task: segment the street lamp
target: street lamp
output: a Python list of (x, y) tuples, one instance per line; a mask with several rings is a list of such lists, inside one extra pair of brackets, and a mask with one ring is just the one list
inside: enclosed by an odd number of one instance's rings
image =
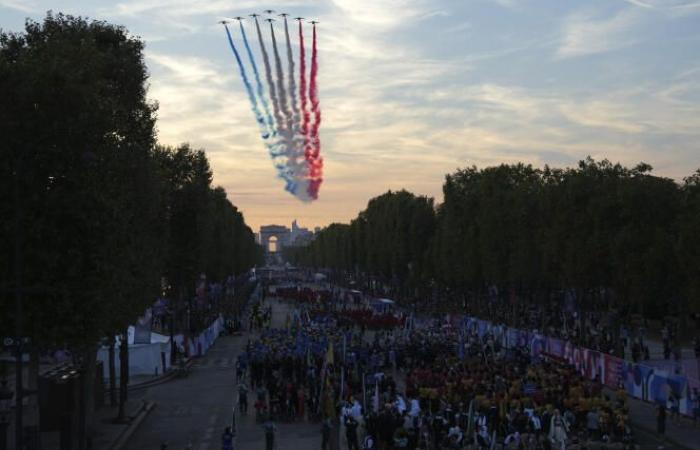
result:
[(11, 401), (14, 395), (14, 393), (7, 386), (7, 380), (3, 378), (0, 382), (0, 450), (7, 450), (7, 429), (9, 425), (9, 416)]

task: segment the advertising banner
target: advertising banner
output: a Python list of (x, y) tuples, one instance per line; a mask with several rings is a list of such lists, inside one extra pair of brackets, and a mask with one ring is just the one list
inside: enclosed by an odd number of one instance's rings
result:
[(604, 354), (603, 360), (604, 362), (604, 366), (603, 375), (604, 373), (603, 381), (605, 385), (613, 389), (618, 387), (618, 383), (622, 378), (622, 360), (612, 355)]
[(547, 353), (552, 356), (557, 358), (564, 359), (564, 342), (561, 340), (553, 338), (547, 338)]

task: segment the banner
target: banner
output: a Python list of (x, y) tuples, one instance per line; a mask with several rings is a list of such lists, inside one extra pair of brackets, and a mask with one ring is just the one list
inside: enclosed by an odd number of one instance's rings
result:
[(597, 379), (601, 374), (601, 355), (599, 352), (587, 349), (584, 349), (583, 354), (583, 368), (582, 373), (587, 377), (592, 380)]
[(558, 358), (563, 359), (565, 355), (564, 341), (558, 339), (552, 338), (547, 338), (547, 353), (552, 356)]
[(531, 357), (538, 358), (540, 354), (546, 351), (547, 339), (543, 336), (538, 334), (534, 334), (530, 340), (530, 345)]
[(520, 345), (520, 334), (519, 330), (512, 328), (508, 328), (506, 334), (506, 348), (512, 348), (516, 347)]
[(604, 354), (603, 360), (604, 362), (603, 379), (603, 383), (607, 386), (611, 388), (617, 388), (620, 380), (622, 379), (622, 360), (612, 355)]
[(646, 386), (647, 380), (652, 371), (650, 368), (630, 362), (624, 361), (622, 363), (622, 377), (625, 389), (628, 394), (633, 397), (646, 400), (647, 399), (646, 390)]

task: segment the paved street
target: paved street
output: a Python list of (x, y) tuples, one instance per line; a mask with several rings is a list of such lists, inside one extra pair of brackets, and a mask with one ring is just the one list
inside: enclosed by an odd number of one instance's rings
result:
[[(191, 441), (193, 450), (217, 450), (221, 448), (221, 435), (225, 427), (230, 425), (233, 406), (236, 399), (235, 390), (235, 359), (244, 348), (249, 334), (238, 337), (221, 337), (205, 356), (196, 361), (188, 377), (179, 379), (151, 388), (143, 393), (144, 398), (157, 403), (156, 407), (141, 425), (126, 447), (135, 450), (157, 450), (162, 441), (168, 441), (168, 450), (182, 450)], [(304, 422), (291, 424), (278, 424), (278, 442), (275, 450), (312, 449), (321, 445), (318, 425)], [(255, 423), (252, 405), (247, 416), (237, 416), (238, 435), (236, 448), (255, 450), (265, 448), (262, 426)], [(273, 301), (273, 326), (283, 326), (289, 306)]]

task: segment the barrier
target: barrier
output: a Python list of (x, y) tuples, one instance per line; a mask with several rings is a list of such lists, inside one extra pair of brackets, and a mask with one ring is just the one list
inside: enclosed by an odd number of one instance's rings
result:
[(476, 333), (481, 338), (488, 333), (499, 337), (506, 348), (527, 347), (532, 357), (539, 358), (542, 354), (564, 361), (573, 366), (584, 376), (593, 380), (598, 380), (609, 388), (615, 389), (621, 387), (632, 397), (666, 406), (671, 392), (679, 401), (679, 410), (681, 414), (693, 416), (691, 394), (694, 388), (700, 389), (700, 381), (692, 376), (675, 374), (679, 367), (686, 373), (697, 373), (698, 361), (694, 360), (674, 361), (652, 361), (647, 364), (633, 363), (612, 355), (577, 346), (570, 342), (510, 327), (504, 328), (485, 320), (465, 316), (460, 322), (467, 333)]

